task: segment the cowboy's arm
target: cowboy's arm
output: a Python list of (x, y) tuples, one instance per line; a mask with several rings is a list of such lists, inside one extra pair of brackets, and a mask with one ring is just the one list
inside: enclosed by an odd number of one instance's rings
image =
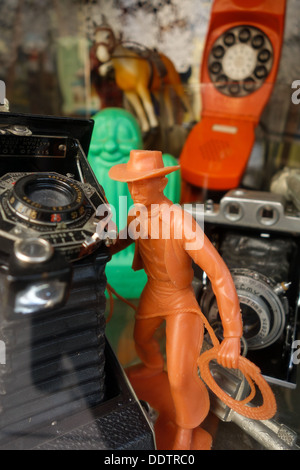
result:
[(130, 229), (129, 231), (130, 224), (134, 219), (133, 217), (129, 215), (127, 219), (127, 223), (126, 227), (119, 232), (116, 241), (113, 245), (110, 246), (110, 251), (111, 255), (113, 255), (125, 249), (134, 242), (134, 240), (130, 235)]
[(224, 335), (224, 340), (221, 345), (218, 359), (220, 363), (226, 367), (236, 367), (240, 351), (240, 339), (242, 335), (242, 320), (239, 302), (235, 286), (228, 268), (218, 252), (196, 222), (192, 221), (192, 233), (189, 229), (185, 229), (184, 240), (184, 247), (194, 261), (207, 275), (211, 282), (212, 288), (215, 294), (222, 323)]

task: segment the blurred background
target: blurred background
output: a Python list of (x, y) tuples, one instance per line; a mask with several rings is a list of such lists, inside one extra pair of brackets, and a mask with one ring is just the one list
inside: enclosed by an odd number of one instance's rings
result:
[[(104, 78), (98, 74), (98, 64), (90, 54), (95, 40), (95, 31), (102, 21), (103, 14), (117, 36), (121, 34), (124, 40), (136, 42), (145, 47), (157, 48), (172, 60), (180, 77), (196, 117), (201, 115), (201, 104), (199, 76), (202, 55), (212, 4), (211, 0), (143, 0), (0, 0), (0, 79), (6, 83), (6, 93), (12, 112), (89, 117), (105, 107), (116, 106), (126, 106), (123, 95), (114, 82), (113, 72)], [(292, 83), (300, 77), (300, 41), (299, 2), (295, 0), (287, 0), (286, 23), (280, 66), (274, 90), (257, 129), (257, 138), (267, 135), (271, 142), (280, 143), (280, 149), (270, 149), (273, 158), (276, 151), (276, 158), (285, 162), (292, 160), (292, 164), (299, 164), (298, 151), (299, 117), (300, 106), (292, 102)], [(185, 116), (177, 110), (177, 125), (168, 137), (159, 142), (162, 149), (178, 157), (188, 132), (184, 127)]]
[[(193, 117), (196, 121), (200, 119), (202, 107), (199, 75), (212, 5), (212, 0), (0, 0), (0, 80), (4, 81), (11, 112), (90, 118), (106, 108), (115, 107), (133, 111), (121, 90), (116, 84), (113, 70), (103, 77), (99, 72), (100, 64), (93, 52), (97, 29), (105, 20), (112, 28), (116, 36), (145, 48), (158, 49), (171, 59), (179, 75), (191, 107)], [(269, 190), (268, 185), (274, 172), (285, 167), (300, 168), (300, 94), (296, 93), (300, 85), (300, 0), (287, 0), (284, 36), (280, 64), (273, 91), (255, 130), (255, 142), (244, 179), (248, 188)], [(190, 129), (191, 114), (180, 107), (177, 96), (173, 95), (175, 123), (171, 130), (163, 119), (159, 134), (143, 136), (142, 146), (155, 149), (179, 158)], [(136, 360), (132, 336), (134, 312), (116, 299), (114, 315), (107, 328), (107, 334), (123, 366)], [(215, 449), (254, 449), (261, 448), (255, 441), (233, 424), (225, 423), (215, 428)], [(280, 388), (274, 387), (279, 405), (279, 419), (300, 434), (299, 389)]]

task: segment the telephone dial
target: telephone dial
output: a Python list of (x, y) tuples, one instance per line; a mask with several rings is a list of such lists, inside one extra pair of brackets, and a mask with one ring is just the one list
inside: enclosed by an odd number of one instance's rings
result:
[(209, 190), (224, 191), (237, 187), (241, 180), (249, 158), (255, 138), (255, 130), (263, 110), (271, 94), (276, 78), (279, 62), (283, 35), (286, 0), (215, 0), (212, 7), (210, 23), (206, 39), (200, 75), (202, 102), (201, 118), (191, 131), (181, 152), (180, 161), (183, 180), (189, 184)]
[(255, 91), (263, 84), (269, 73), (272, 67), (273, 61), (273, 50), (272, 45), (267, 35), (261, 29), (246, 25), (242, 25), (228, 30), (216, 40), (209, 55), (208, 66), (210, 78), (212, 82), (220, 92), (228, 96), (246, 96)]

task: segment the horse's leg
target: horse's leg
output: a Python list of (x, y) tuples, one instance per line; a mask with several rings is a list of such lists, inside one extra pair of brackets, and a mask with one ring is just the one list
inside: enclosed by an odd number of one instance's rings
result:
[(174, 117), (173, 108), (170, 95), (170, 90), (168, 85), (165, 85), (163, 89), (163, 93), (164, 107), (166, 111), (167, 123), (169, 129), (173, 128), (173, 127), (175, 123)]
[(184, 89), (181, 83), (173, 83), (172, 86), (175, 92), (180, 99), (185, 110), (190, 116), (191, 120), (193, 120), (195, 119), (194, 112), (188, 98), (185, 93), (184, 90)]
[(137, 92), (143, 104), (144, 108), (149, 120), (150, 126), (152, 128), (157, 128), (159, 124), (157, 118), (155, 114), (153, 105), (151, 97), (151, 95), (148, 89), (142, 86), (138, 86)]
[(172, 87), (176, 94), (180, 99), (183, 106), (186, 112), (190, 114), (192, 120), (194, 120), (194, 114), (193, 109), (186, 94), (179, 75), (172, 61), (167, 57), (163, 54), (159, 54), (167, 70), (167, 76), (163, 79), (165, 85)]
[(138, 96), (135, 92), (128, 91), (124, 92), (124, 93), (130, 104), (131, 104), (135, 111), (141, 127), (142, 132), (145, 133), (149, 131), (149, 124), (145, 112)]

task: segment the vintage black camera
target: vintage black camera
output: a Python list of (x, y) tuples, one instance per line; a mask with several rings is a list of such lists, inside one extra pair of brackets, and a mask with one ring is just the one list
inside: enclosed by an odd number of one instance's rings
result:
[[(243, 339), (247, 357), (260, 367), (262, 373), (270, 382), (292, 388), (296, 387), (296, 367), (294, 350), (297, 328), (297, 314), (299, 306), (300, 214), (293, 206), (289, 206), (282, 197), (268, 192), (261, 192), (238, 189), (227, 192), (218, 205), (209, 200), (204, 206), (204, 211), (196, 207), (194, 215), (196, 219), (204, 218), (205, 232), (219, 251), (231, 272), (239, 297), (243, 321)], [(204, 273), (197, 273), (200, 280), (198, 287), (199, 303), (203, 312), (214, 327), (217, 334), (222, 338), (222, 329), (216, 301), (211, 285)]]
[(0, 449), (154, 449), (153, 430), (141, 405), (137, 400), (105, 337), (105, 290), (106, 286), (105, 267), (110, 258), (104, 238), (96, 230), (98, 222), (97, 208), (106, 202), (104, 191), (97, 181), (86, 159), (94, 121), (88, 120), (13, 114), (2, 112), (0, 119), (0, 339), (5, 348), (5, 358), (0, 365)]

